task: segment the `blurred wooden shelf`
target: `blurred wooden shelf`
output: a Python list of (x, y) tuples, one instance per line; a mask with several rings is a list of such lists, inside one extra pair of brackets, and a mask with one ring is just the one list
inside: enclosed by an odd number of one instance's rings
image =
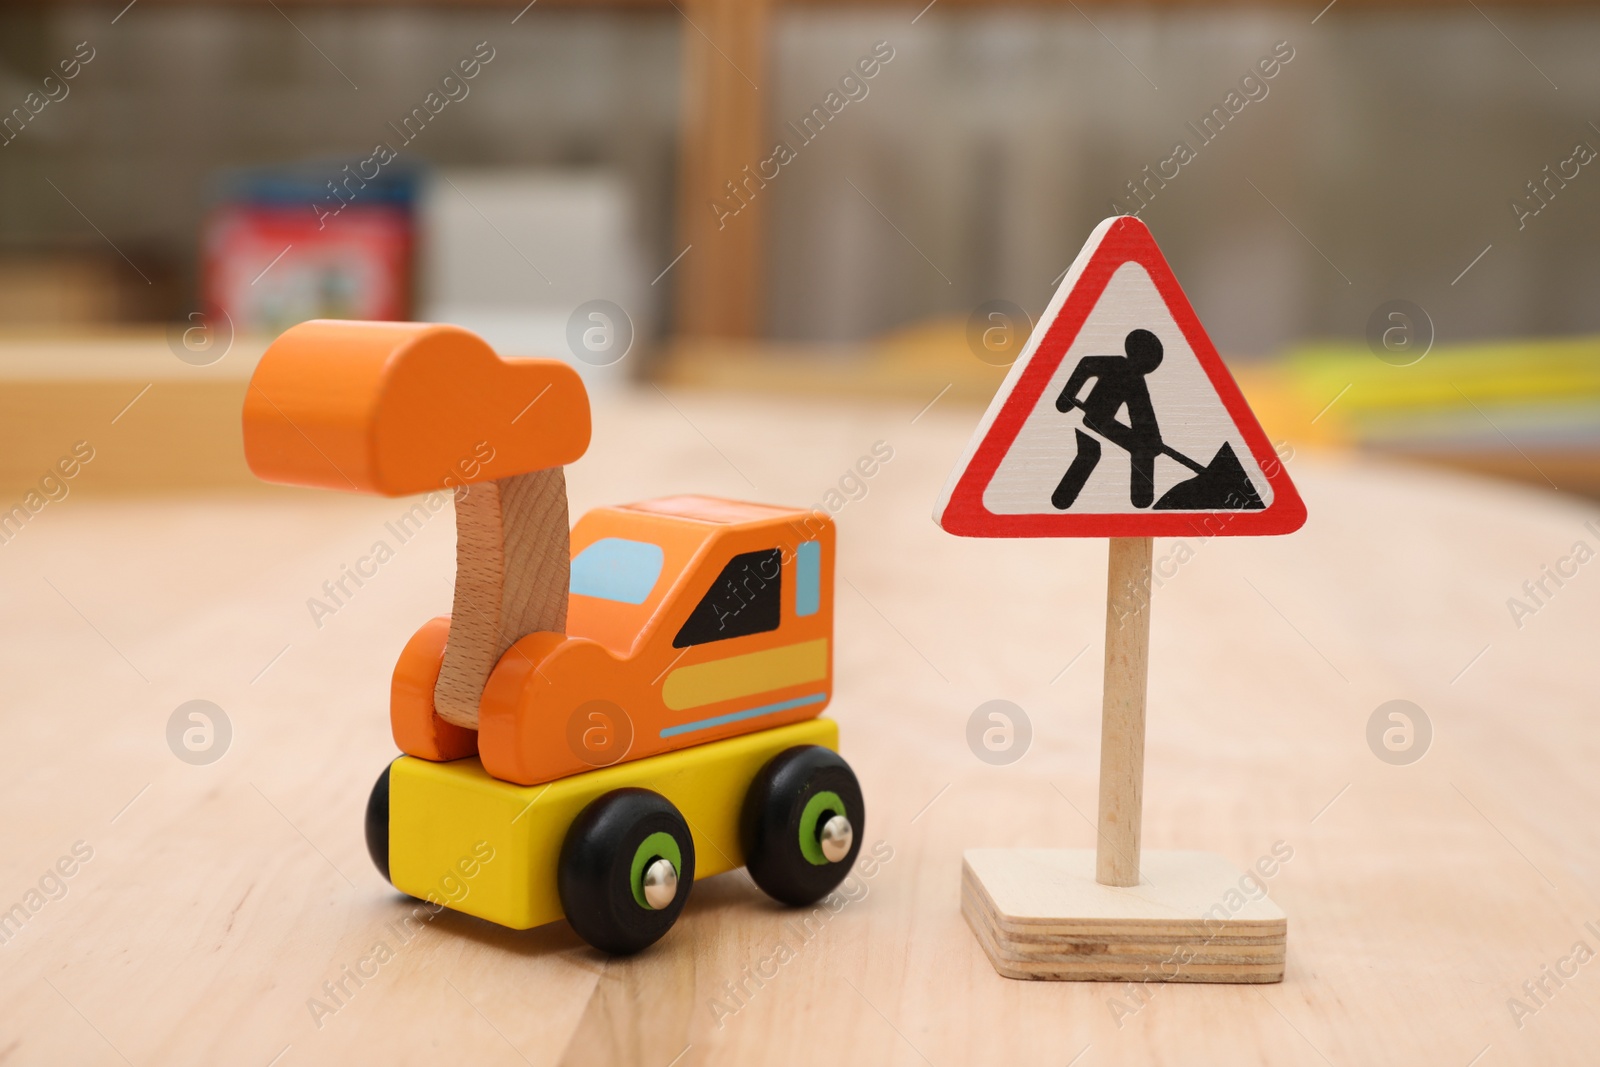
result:
[[(241, 337), (217, 363), (196, 367), (179, 359), (161, 328), (0, 334), (0, 488), (12, 497), (34, 485), (82, 440), (96, 453), (72, 487), (73, 491), (153, 492), (221, 488), (260, 489), (244, 462), (238, 419), (249, 378), (267, 340)], [(912, 402), (917, 411), (987, 404), (1007, 369), (983, 362), (968, 349), (959, 323), (944, 321), (914, 326), (872, 342), (850, 345), (819, 345), (710, 339), (673, 341), (651, 369), (659, 385), (707, 392), (828, 399), (891, 399)], [(1301, 447), (1363, 448), (1381, 454), (1600, 498), (1600, 446), (1577, 442), (1559, 446), (1491, 437), (1466, 448), (1399, 441), (1366, 446), (1334, 413), (1320, 414), (1322, 395), (1307, 393), (1276, 363), (1237, 363), (1234, 372), (1271, 438)]]
[(238, 339), (222, 359), (203, 367), (181, 361), (169, 346), (166, 332), (157, 327), (135, 331), (11, 333), (0, 338), (0, 487), (13, 494), (37, 485), (78, 442), (87, 442), (94, 454), (69, 489), (132, 491), (259, 486), (245, 466), (239, 420), (247, 383), (266, 341)]
[(903, 329), (872, 341), (847, 344), (824, 344), (708, 338), (678, 339), (668, 346), (655, 372), (663, 383), (701, 388), (801, 395), (847, 395), (964, 402), (986, 405), (1003, 379), (1008, 367), (980, 361), (966, 345), (960, 321), (937, 320)]

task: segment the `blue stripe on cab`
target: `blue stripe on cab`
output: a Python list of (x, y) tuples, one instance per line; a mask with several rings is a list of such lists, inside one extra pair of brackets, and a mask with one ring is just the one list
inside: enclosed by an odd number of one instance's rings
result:
[(816, 540), (799, 543), (796, 559), (796, 614), (803, 617), (816, 614), (820, 608), (820, 544)]
[(721, 715), (698, 721), (663, 728), (659, 733), (663, 739), (765, 715), (823, 702), (827, 699), (827, 693), (818, 693), (806, 696)]

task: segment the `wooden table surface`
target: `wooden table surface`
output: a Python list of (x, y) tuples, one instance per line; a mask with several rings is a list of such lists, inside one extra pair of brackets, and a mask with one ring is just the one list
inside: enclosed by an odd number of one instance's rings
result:
[[(960, 854), (965, 846), (1093, 846), (1106, 543), (964, 541), (942, 534), (928, 517), (938, 487), (978, 416), (970, 407), (802, 403), (651, 391), (599, 399), (593, 450), (568, 472), (575, 509), (689, 490), (786, 503), (820, 501), (843, 480), (834, 715), (867, 797), (866, 842), (892, 858), (848, 882), (849, 900), (808, 938), (739, 873), (699, 883), (676, 930), (640, 958), (605, 960), (560, 924), (519, 934), (446, 912), (402, 941), (392, 924), (409, 910), (367, 861), (360, 818), (372, 780), (394, 753), (385, 715), (390, 668), (414, 627), (449, 607), (454, 527), (447, 507), (319, 628), (306, 603), (410, 504), (297, 490), (164, 498), (73, 495), (52, 503), (0, 550), (3, 590), (0, 905), (28, 921), (0, 947), (0, 1064), (641, 1064), (1049, 1064), (1496, 1065), (1594, 1062), (1600, 1014), (1600, 921), (1599, 563), (1587, 562), (1517, 627), (1506, 602), (1581, 542), (1600, 548), (1600, 516), (1593, 504), (1513, 486), (1302, 451), (1288, 464), (1310, 506), (1310, 523), (1293, 537), (1158, 543), (1144, 818), (1145, 847), (1215, 850), (1242, 867), (1277, 849), (1293, 852), (1266, 884), (1290, 918), (1287, 980), (1267, 987), (1021, 983), (997, 977), (958, 914)], [(1413, 700), (1432, 722), (1432, 747), (1410, 766), (1381, 762), (1366, 741), (1369, 716), (1391, 699)], [(1025, 708), (1033, 739), (1020, 761), (995, 767), (967, 747), (968, 717), (994, 698)], [(232, 726), (226, 753), (210, 765), (185, 764), (168, 748), (168, 718), (192, 699), (215, 701)], [(880, 440), (895, 457), (861, 484), (846, 474)]]

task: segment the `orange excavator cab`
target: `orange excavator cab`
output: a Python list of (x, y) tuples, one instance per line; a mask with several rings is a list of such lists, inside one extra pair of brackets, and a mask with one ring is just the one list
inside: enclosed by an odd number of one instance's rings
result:
[[(567, 635), (559, 641), (535, 634), (514, 644), (492, 674), (480, 708), (480, 753), (490, 774), (529, 786), (582, 771), (600, 760), (639, 758), (819, 715), (831, 695), (833, 523), (798, 511), (698, 497), (678, 497), (588, 512), (574, 529)], [(588, 735), (605, 744), (599, 753), (582, 744), (583, 707), (597, 701), (609, 702), (632, 740), (623, 752), (618, 735)]]

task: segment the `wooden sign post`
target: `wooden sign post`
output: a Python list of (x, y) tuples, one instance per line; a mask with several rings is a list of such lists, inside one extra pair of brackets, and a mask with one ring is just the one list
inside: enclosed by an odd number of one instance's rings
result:
[(1105, 664), (1104, 668), (1096, 878), (1103, 885), (1125, 887), (1139, 885), (1139, 869), (1149, 632), (1149, 593), (1152, 575), (1153, 538), (1144, 537), (1110, 539), (1109, 548)]
[(934, 519), (951, 534), (984, 537), (1107, 537), (1109, 550), (1097, 840), (1095, 849), (973, 849), (964, 853), (962, 911), (999, 974), (1014, 978), (1202, 982), (1276, 982), (1284, 975), (1287, 920), (1267, 897), (1240, 894), (1247, 877), (1224, 858), (1200, 852), (1142, 851), (1141, 826), (1154, 537), (1289, 534), (1306, 520), (1303, 503), (1148, 232), (1139, 220), (1125, 216), (1103, 221), (1073, 264), (945, 486)]

